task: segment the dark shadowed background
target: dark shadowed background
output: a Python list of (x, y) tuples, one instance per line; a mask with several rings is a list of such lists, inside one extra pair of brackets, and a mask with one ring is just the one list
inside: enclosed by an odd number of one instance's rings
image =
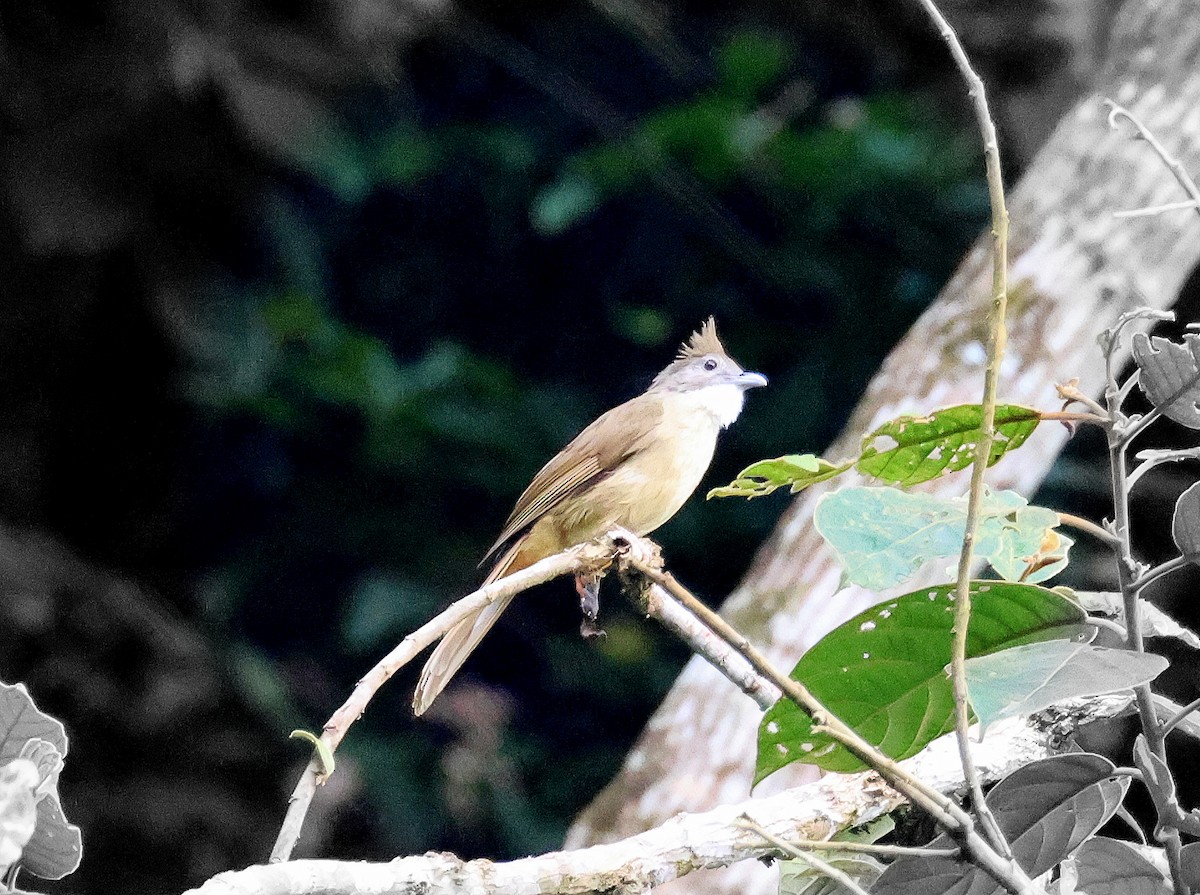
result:
[[(68, 816), (84, 827), (84, 867), (55, 891), (172, 891), (265, 857), (305, 751), (285, 738), (294, 727), (318, 729), (360, 674), (401, 636), (480, 581), (477, 564), (531, 474), (597, 413), (641, 390), (705, 316), (715, 314), (731, 354), (772, 379), (725, 438), (704, 487), (722, 483), (755, 458), (822, 448), (837, 431), (879, 359), (929, 301), (988, 217), (980, 156), (960, 84), (914, 3), (609, 3), (492, 5), (375, 0), (56, 4), (0, 3), (0, 295), (0, 516), (3, 520), (0, 679), (27, 682), (42, 706), (62, 717), (73, 740), (61, 787)], [(609, 589), (599, 647), (580, 640), (572, 587), (560, 581), (521, 598), (428, 717), (416, 722), (407, 708), (415, 670), (385, 690), (339, 752), (340, 776), (319, 798), (303, 853), (378, 858), (434, 848), (503, 858), (555, 847), (571, 817), (606, 781), (686, 657)], [(1066, 44), (1038, 29), (1043, 5), (1028, 3), (1024, 40), (996, 50), (1003, 23), (976, 17), (967, 33), (998, 96), (1011, 176), (1051, 122)], [(732, 587), (784, 503), (696, 500), (658, 533), (675, 574), (715, 601)], [(1104, 482), (1075, 456), (1050, 484), (1058, 503), (1103, 513)]]

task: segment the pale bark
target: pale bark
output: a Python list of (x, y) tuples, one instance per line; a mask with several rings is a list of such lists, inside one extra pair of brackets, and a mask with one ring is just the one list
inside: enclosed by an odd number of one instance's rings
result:
[[(1176, 182), (1146, 144), (1107, 127), (1101, 96), (1110, 96), (1133, 110), (1194, 173), (1200, 169), (1200, 29), (1195, 28), (1194, 5), (1183, 0), (1128, 0), (1117, 18), (1096, 93), (1081, 100), (1063, 119), (1010, 196), (1011, 248), (1009, 352), (1003, 371), (1002, 400), (1047, 408), (1057, 406), (1054, 383), (1078, 376), (1085, 392), (1101, 392), (1102, 370), (1095, 336), (1122, 312), (1139, 304), (1169, 307), (1200, 256), (1200, 218), (1189, 212), (1126, 220), (1112, 218), (1114, 211), (1183, 199)], [(693, 659), (648, 726), (617, 777), (580, 816), (567, 839), (569, 848), (627, 837), (681, 811), (697, 811), (746, 798), (750, 785), (759, 709), (701, 662)], [(887, 359), (838, 441), (825, 454), (833, 459), (852, 453), (860, 436), (875, 424), (901, 413), (978, 400), (983, 384), (983, 338), (991, 272), (987, 238), (981, 236), (936, 301)], [(825, 490), (817, 487), (796, 498), (723, 609), (724, 615), (775, 661), (787, 667), (827, 629), (884, 596), (854, 589), (838, 592), (840, 569), (809, 523), (816, 498)], [(1033, 493), (1068, 437), (1062, 426), (1043, 425), (1025, 447), (999, 464), (989, 475), (990, 486)], [(774, 879), (767, 869), (745, 864), (709, 879), (712, 891), (766, 892)], [(759, 791), (794, 785), (799, 776), (783, 772), (765, 782)], [(935, 485), (943, 493), (963, 490), (963, 481), (947, 479)], [(684, 885), (701, 892), (706, 884), (695, 874)]]

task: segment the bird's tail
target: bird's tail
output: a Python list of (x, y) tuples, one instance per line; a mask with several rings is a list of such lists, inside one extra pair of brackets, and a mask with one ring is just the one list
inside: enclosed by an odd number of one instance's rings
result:
[[(428, 659), (421, 673), (413, 698), (413, 711), (418, 716), (424, 713), (449, 682), (514, 598), (515, 594), (500, 599), (473, 613), (448, 631)], [(522, 544), (520, 540), (502, 555), (484, 581), (486, 585), (529, 564), (518, 560)]]

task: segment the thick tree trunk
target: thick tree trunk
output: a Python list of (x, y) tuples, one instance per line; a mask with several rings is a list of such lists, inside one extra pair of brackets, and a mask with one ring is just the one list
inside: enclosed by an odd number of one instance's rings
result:
[[(1106, 126), (1105, 95), (1131, 108), (1191, 170), (1200, 172), (1200, 32), (1195, 26), (1195, 5), (1185, 0), (1128, 0), (1117, 18), (1096, 93), (1080, 101), (1061, 122), (1011, 195), (1010, 330), (1002, 399), (1044, 407), (1057, 406), (1054, 383), (1078, 376), (1085, 391), (1099, 394), (1103, 377), (1095, 336), (1131, 306), (1146, 303), (1162, 307), (1172, 304), (1200, 255), (1200, 219), (1191, 211), (1124, 220), (1112, 217), (1114, 211), (1184, 199), (1175, 180), (1147, 144)], [(759, 709), (702, 662), (691, 662), (628, 757), (622, 771), (580, 816), (568, 837), (569, 847), (613, 840), (647, 828), (680, 811), (695, 811), (746, 798), (750, 785)], [(977, 400), (982, 390), (985, 324), (991, 274), (989, 238), (981, 237), (937, 300), (888, 358), (829, 457), (847, 456), (870, 426), (898, 414)], [(779, 664), (787, 667), (828, 628), (883, 597), (852, 588), (838, 593), (840, 569), (808, 522), (821, 489), (809, 489), (792, 504), (722, 612)], [(1000, 463), (990, 476), (991, 485), (1032, 493), (1049, 469), (1068, 435), (1063, 428), (1045, 424), (1021, 451)], [(763, 891), (773, 876), (749, 861), (708, 879), (714, 891)], [(795, 784), (799, 776), (784, 772), (765, 782), (759, 792)], [(942, 480), (940, 491), (963, 490), (963, 480)], [(704, 890), (704, 874), (676, 884)]]

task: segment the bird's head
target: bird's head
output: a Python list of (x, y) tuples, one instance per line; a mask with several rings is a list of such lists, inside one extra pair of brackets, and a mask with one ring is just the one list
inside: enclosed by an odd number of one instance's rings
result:
[(727, 354), (717, 335), (714, 318), (710, 317), (682, 346), (676, 360), (656, 376), (648, 392), (669, 393), (688, 393), (699, 399), (714, 415), (722, 427), (727, 426), (736, 419), (741, 410), (746, 389), (767, 385), (767, 378), (758, 373), (746, 371)]

